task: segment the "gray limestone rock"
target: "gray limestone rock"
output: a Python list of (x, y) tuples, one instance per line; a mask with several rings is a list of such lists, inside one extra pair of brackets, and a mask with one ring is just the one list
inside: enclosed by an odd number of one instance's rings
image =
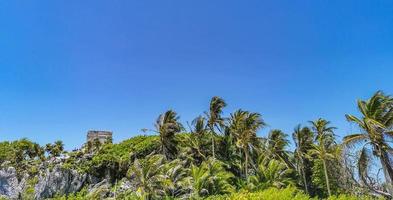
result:
[(9, 199), (18, 199), (20, 195), (23, 191), (24, 190), (26, 185), (27, 175), (26, 175), (20, 180), (18, 180), (17, 174), (15, 168), (11, 167), (8, 167), (10, 168), (0, 170), (0, 197), (6, 198)]
[(56, 194), (60, 195), (64, 195), (80, 191), (86, 182), (87, 176), (86, 174), (80, 174), (75, 170), (65, 169), (58, 165), (56, 165), (52, 170), (48, 169), (45, 170), (45, 173), (41, 174), (38, 178), (38, 182), (35, 187), (35, 199), (41, 199), (50, 198), (56, 195)]

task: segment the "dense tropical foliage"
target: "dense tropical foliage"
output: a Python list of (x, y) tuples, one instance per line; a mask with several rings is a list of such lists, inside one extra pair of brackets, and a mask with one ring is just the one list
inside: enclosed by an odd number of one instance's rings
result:
[[(384, 198), (391, 199), (393, 194), (393, 97), (377, 91), (369, 100), (358, 100), (359, 116), (347, 114), (346, 119), (359, 127), (357, 131), (346, 136), (340, 141), (335, 133), (336, 129), (328, 120), (320, 118), (295, 127), (292, 133), (285, 133), (278, 129), (272, 129), (265, 138), (258, 132), (268, 126), (261, 114), (240, 109), (226, 115), (223, 111), (227, 104), (221, 97), (213, 97), (207, 110), (204, 115), (199, 116), (186, 126), (181, 123), (179, 115), (171, 109), (159, 116), (149, 136), (138, 136), (116, 144), (94, 142), (71, 152), (65, 152), (61, 140), (43, 147), (26, 139), (13, 142), (0, 142), (0, 167), (14, 166), (19, 174), (28, 173), (33, 175), (38, 173), (36, 167), (39, 163), (65, 155), (63, 167), (75, 169), (82, 173), (88, 173), (99, 179), (109, 179), (111, 187), (106, 189), (106, 197), (88, 192), (87, 186), (77, 193), (53, 198), (58, 199), (196, 199), (321, 199), (369, 199)], [(132, 182), (135, 189), (119, 192), (118, 187), (124, 181)]]

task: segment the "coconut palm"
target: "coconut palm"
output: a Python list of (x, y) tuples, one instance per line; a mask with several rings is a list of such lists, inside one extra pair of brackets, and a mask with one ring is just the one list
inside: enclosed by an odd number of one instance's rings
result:
[(131, 172), (130, 177), (136, 185), (136, 192), (140, 198), (146, 200), (153, 199), (157, 199), (163, 196), (165, 192), (162, 188), (161, 184), (164, 179), (163, 174), (162, 176), (162, 171), (164, 167), (164, 157), (160, 155), (156, 155), (146, 159), (142, 164), (137, 158), (131, 167), (130, 172)]
[(262, 119), (260, 114), (241, 110), (238, 110), (231, 114), (229, 125), (230, 132), (233, 136), (236, 145), (244, 156), (244, 163), (243, 167), (244, 171), (244, 174), (247, 178), (248, 172), (250, 152), (251, 154), (260, 144), (259, 140), (257, 136), (257, 131), (266, 125)]
[(293, 169), (295, 168), (294, 164), (290, 161), (289, 156), (289, 151), (286, 150), (286, 148), (289, 144), (289, 140), (286, 138), (289, 136), (280, 130), (275, 129), (275, 130), (270, 131), (268, 137), (266, 141), (265, 147), (266, 152), (271, 159), (274, 159), (283, 161), (288, 167)]
[(179, 198), (185, 196), (187, 192), (187, 185), (189, 177), (187, 176), (188, 170), (184, 165), (184, 161), (182, 161), (178, 159), (176, 159), (166, 164), (163, 168), (163, 173), (162, 177), (161, 184), (165, 193), (165, 196), (172, 198)]
[(232, 173), (227, 171), (224, 167), (224, 166), (228, 167), (223, 162), (215, 160), (209, 160), (206, 162), (209, 170), (208, 182), (209, 184), (209, 192), (214, 195), (219, 194), (227, 194), (233, 192), (235, 188), (230, 183), (231, 179), (235, 178), (234, 177)]
[(64, 151), (64, 145), (62, 141), (58, 140), (57, 142), (56, 140), (54, 144), (49, 144), (51, 143), (46, 144), (45, 149), (46, 153), (47, 151), (49, 155), (53, 157), (60, 156)]
[(202, 163), (199, 167), (195, 165), (191, 165), (190, 170), (190, 188), (192, 188), (191, 198), (199, 199), (201, 195), (206, 194), (208, 194), (207, 187), (207, 179), (209, 175), (207, 165), (204, 163)]
[(210, 130), (211, 134), (212, 151), (212, 155), (214, 159), (215, 157), (215, 140), (214, 138), (216, 134), (216, 129), (221, 132), (221, 128), (224, 124), (225, 119), (221, 116), (223, 108), (227, 105), (225, 101), (221, 98), (216, 96), (211, 99), (210, 104), (209, 111), (207, 114), (208, 120), (207, 125)]
[(310, 121), (312, 130), (313, 130), (315, 135), (315, 139), (317, 143), (310, 151), (311, 154), (317, 156), (322, 162), (323, 166), (326, 185), (329, 197), (330, 195), (331, 197), (331, 192), (328, 174), (327, 165), (327, 161), (330, 159), (334, 158), (334, 157), (329, 148), (334, 142), (334, 133), (335, 127), (330, 126), (330, 121), (325, 120), (325, 119), (320, 118), (314, 121)]
[(309, 193), (308, 188), (308, 184), (306, 172), (306, 163), (308, 155), (308, 151), (312, 148), (313, 144), (313, 136), (314, 138), (312, 131), (307, 127), (303, 127), (302, 129), (301, 125), (299, 125), (294, 129), (293, 138), (296, 148), (294, 152), (296, 164), (297, 164), (297, 168), (298, 172), (302, 177), (303, 184), (305, 189), (306, 193)]
[(378, 91), (368, 100), (358, 100), (357, 105), (362, 117), (357, 118), (353, 115), (346, 115), (346, 117), (349, 122), (353, 122), (357, 124), (361, 130), (361, 133), (354, 134), (344, 137), (344, 144), (353, 145), (361, 143), (364, 144), (362, 149), (371, 147), (373, 155), (379, 158), (385, 177), (387, 185), (390, 186), (390, 194), (393, 195), (392, 181), (393, 181), (393, 166), (389, 154), (391, 155), (393, 151), (392, 147), (389, 144), (388, 139), (393, 137), (393, 98), (384, 94), (382, 91)]
[(225, 170), (223, 166), (224, 164), (217, 160), (213, 159), (209, 159), (209, 160), (202, 163), (199, 167), (194, 165), (190, 166), (190, 177), (189, 181), (192, 189), (191, 197), (198, 200), (201, 196), (221, 194), (226, 194), (234, 191), (234, 187), (230, 183), (230, 179), (233, 179), (233, 174)]
[(204, 117), (200, 116), (198, 117), (192, 121), (191, 134), (189, 137), (185, 137), (184, 145), (186, 148), (182, 151), (184, 152), (189, 156), (191, 156), (191, 159), (197, 163), (201, 163), (202, 161), (206, 159), (207, 152), (207, 148), (205, 148), (208, 144), (208, 140), (209, 140), (206, 136), (207, 131), (206, 120)]
[(248, 180), (248, 187), (253, 190), (257, 189), (258, 190), (265, 189), (271, 187), (282, 188), (289, 185), (294, 185), (293, 179), (291, 178), (292, 170), (287, 167), (286, 164), (281, 161), (273, 159), (268, 159), (267, 157), (263, 157), (259, 159), (258, 167), (254, 176), (250, 176)]
[(202, 116), (199, 116), (192, 121), (192, 125), (193, 127), (191, 131), (192, 133), (197, 135), (199, 136), (203, 136), (206, 132), (207, 131), (206, 118)]
[(168, 159), (173, 159), (177, 153), (177, 142), (175, 138), (175, 135), (180, 132), (183, 128), (180, 122), (176, 112), (170, 110), (160, 115), (158, 118), (156, 122), (156, 129), (159, 134), (160, 138), (160, 149), (162, 154)]

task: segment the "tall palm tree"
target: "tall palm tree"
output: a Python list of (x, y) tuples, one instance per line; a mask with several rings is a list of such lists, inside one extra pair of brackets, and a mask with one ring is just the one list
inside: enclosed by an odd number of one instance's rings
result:
[(332, 143), (333, 145), (334, 139), (334, 130), (337, 128), (335, 127), (330, 126), (330, 121), (325, 120), (325, 119), (320, 118), (314, 121), (310, 121), (312, 130), (313, 130), (315, 135), (315, 139), (317, 143), (314, 147), (314, 148), (310, 150), (311, 154), (315, 155), (321, 160), (323, 164), (325, 180), (328, 192), (328, 195), (331, 196), (331, 191), (328, 174), (327, 165), (327, 161), (330, 159), (334, 158), (333, 154), (331, 153), (329, 148)]
[(307, 127), (303, 127), (302, 129), (301, 125), (298, 125), (294, 130), (293, 134), (293, 138), (296, 148), (294, 152), (297, 166), (298, 173), (302, 176), (303, 182), (304, 187), (307, 194), (309, 194), (308, 188), (308, 184), (306, 172), (306, 162), (308, 154), (308, 151), (312, 148), (313, 144), (313, 136), (314, 138), (312, 131)]
[(362, 143), (365, 144), (362, 149), (371, 147), (374, 156), (379, 158), (385, 177), (387, 185), (390, 186), (390, 194), (393, 195), (392, 180), (393, 182), (393, 165), (389, 154), (391, 155), (393, 151), (392, 147), (389, 146), (388, 139), (393, 139), (393, 98), (378, 90), (369, 100), (358, 100), (357, 105), (362, 116), (360, 118), (347, 114), (346, 117), (349, 122), (353, 122), (358, 125), (362, 132), (344, 137), (344, 144), (351, 145)]
[(176, 112), (170, 110), (160, 115), (158, 118), (156, 122), (156, 129), (159, 134), (160, 138), (161, 152), (167, 159), (173, 159), (177, 152), (177, 142), (175, 138), (175, 135), (180, 132), (183, 128), (182, 124), (179, 121), (179, 117), (178, 117)]
[(217, 96), (215, 96), (211, 99), (210, 103), (209, 112), (207, 113), (208, 119), (207, 125), (209, 128), (211, 133), (212, 153), (213, 158), (215, 158), (215, 142), (214, 138), (216, 133), (215, 129), (222, 130), (220, 129), (224, 124), (225, 119), (221, 116), (223, 108), (227, 105), (225, 101), (221, 98)]
[(244, 175), (247, 177), (248, 173), (249, 161), (249, 155), (260, 145), (259, 140), (257, 136), (257, 131), (266, 125), (259, 113), (253, 113), (246, 111), (238, 110), (231, 114), (229, 125), (230, 124), (229, 128), (232, 135), (233, 135), (236, 146), (240, 149), (245, 158), (243, 167), (244, 171)]

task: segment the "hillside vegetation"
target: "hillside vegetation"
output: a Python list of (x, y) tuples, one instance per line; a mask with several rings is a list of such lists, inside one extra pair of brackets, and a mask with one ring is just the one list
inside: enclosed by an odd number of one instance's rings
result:
[(170, 110), (158, 116), (153, 129), (146, 135), (140, 135), (115, 144), (110, 141), (103, 143), (97, 141), (89, 142), (79, 149), (69, 152), (64, 151), (63, 143), (59, 141), (42, 146), (27, 139), (0, 143), (0, 199), (134, 199), (193, 199), (226, 200), (248, 199), (277, 200), (294, 199), (302, 200), (311, 199), (348, 200), (363, 199), (391, 199), (393, 194), (393, 166), (392, 162), (393, 150), (393, 97), (377, 91), (370, 99), (357, 101), (358, 114), (345, 116), (348, 122), (357, 126), (354, 132), (338, 140), (336, 134), (336, 128), (326, 119), (318, 118), (301, 125), (297, 125), (291, 133), (285, 133), (278, 129), (272, 129), (266, 137), (262, 137), (257, 133), (269, 124), (260, 113), (239, 109), (228, 115), (222, 115), (227, 103), (219, 97), (213, 97), (206, 111), (186, 126), (180, 122), (180, 117), (175, 111)]

